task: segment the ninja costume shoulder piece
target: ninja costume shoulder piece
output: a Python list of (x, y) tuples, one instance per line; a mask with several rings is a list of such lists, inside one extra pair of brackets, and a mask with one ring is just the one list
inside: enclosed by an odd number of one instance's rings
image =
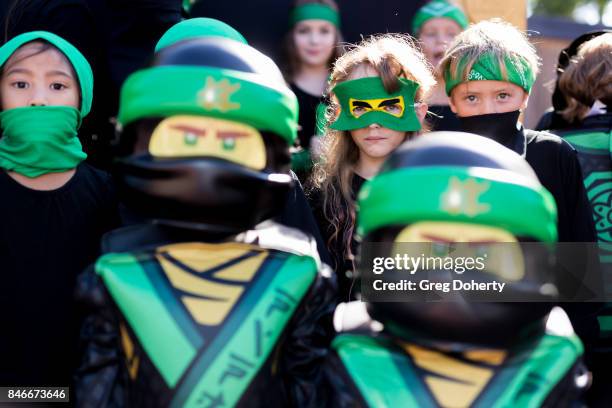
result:
[(326, 377), (330, 379), (338, 392), (331, 401), (332, 406), (341, 401), (351, 401), (351, 406), (370, 407), (423, 407), (469, 406), (474, 407), (505, 406), (537, 406), (552, 407), (577, 399), (588, 385), (588, 373), (580, 360), (583, 348), (563, 310), (557, 307), (551, 314), (546, 332), (539, 337), (518, 343), (509, 348), (470, 347), (456, 351), (436, 347), (428, 343), (404, 341), (381, 333), (357, 331), (340, 333), (333, 342), (333, 350), (325, 365)]

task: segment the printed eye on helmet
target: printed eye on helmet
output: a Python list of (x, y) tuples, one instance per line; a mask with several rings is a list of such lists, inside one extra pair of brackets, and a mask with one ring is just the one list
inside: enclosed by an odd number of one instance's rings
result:
[[(553, 198), (541, 185), (532, 170), (520, 156), (499, 144), (475, 135), (456, 132), (441, 132), (428, 134), (397, 149), (387, 161), (379, 174), (363, 186), (358, 198), (358, 231), (362, 238), (361, 254), (358, 259), (358, 272), (362, 281), (362, 294), (372, 317), (400, 336), (421, 336), (440, 340), (492, 345), (503, 345), (525, 329), (543, 329), (546, 316), (557, 296), (552, 243), (556, 241), (556, 208)], [(451, 292), (442, 296), (427, 290), (417, 289), (390, 301), (377, 301), (375, 292), (370, 290), (372, 282), (383, 277), (386, 282), (401, 282), (406, 279), (451, 285), (455, 280), (488, 284), (505, 283), (505, 296), (512, 296), (515, 303), (508, 303), (494, 293)], [(373, 259), (404, 259), (404, 255), (418, 262), (409, 273), (395, 265), (380, 275), (372, 275)], [(530, 299), (533, 303), (516, 303), (521, 299)]]

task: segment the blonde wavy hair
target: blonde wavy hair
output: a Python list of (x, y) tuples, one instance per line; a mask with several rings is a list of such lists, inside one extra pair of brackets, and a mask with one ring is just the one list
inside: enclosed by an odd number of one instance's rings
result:
[(607, 33), (596, 37), (581, 45), (576, 56), (571, 61), (559, 78), (559, 89), (564, 95), (568, 105), (561, 113), (565, 120), (571, 123), (579, 121), (588, 113), (595, 100), (599, 100), (608, 106), (612, 106), (612, 33)]
[(343, 255), (347, 258), (351, 258), (351, 244), (355, 223), (355, 200), (352, 194), (352, 184), (355, 166), (359, 159), (359, 149), (353, 140), (349, 132), (333, 130), (329, 126), (336, 118), (340, 109), (339, 103), (331, 91), (339, 83), (346, 81), (357, 67), (368, 64), (379, 73), (385, 88), (390, 94), (399, 88), (398, 76), (417, 82), (419, 86), (415, 96), (415, 102), (424, 102), (436, 82), (426, 59), (410, 36), (395, 34), (386, 34), (371, 37), (354, 46), (335, 62), (327, 92), (330, 96), (330, 102), (326, 114), (326, 131), (321, 141), (322, 149), (321, 160), (315, 164), (306, 192), (320, 191), (322, 197), (323, 215), (329, 222), (333, 231), (327, 244), (329, 248), (339, 241), (345, 244), (346, 251)]
[[(505, 58), (509, 59), (517, 69), (524, 70), (523, 62), (530, 68), (535, 79), (539, 71), (540, 61), (535, 49), (524, 33), (512, 25), (500, 19), (491, 19), (474, 24), (458, 35), (450, 45), (439, 65), (439, 71), (442, 75), (449, 72), (453, 78), (461, 77), (462, 83), (466, 81), (473, 66), (481, 56), (488, 54), (493, 55), (498, 62), (503, 79), (508, 80), (508, 74), (506, 69)], [(467, 62), (464, 66), (463, 60)]]

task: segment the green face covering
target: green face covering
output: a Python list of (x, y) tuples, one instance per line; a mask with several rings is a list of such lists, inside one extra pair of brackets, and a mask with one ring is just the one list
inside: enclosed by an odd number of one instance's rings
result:
[(0, 66), (3, 66), (15, 51), (24, 44), (37, 40), (45, 40), (60, 50), (67, 58), (73, 67), (80, 85), (81, 97), (81, 106), (79, 118), (79, 125), (81, 119), (87, 116), (91, 109), (93, 94), (93, 74), (90, 66), (86, 59), (77, 49), (64, 39), (54, 34), (44, 31), (33, 31), (16, 36), (1, 47), (0, 48)]
[(329, 22), (339, 28), (340, 26), (340, 17), (338, 12), (325, 4), (315, 3), (311, 3), (295, 7), (291, 12), (289, 20), (290, 27), (295, 26), (298, 22), (306, 20), (324, 20)]
[(224, 22), (211, 18), (192, 18), (180, 22), (174, 25), (164, 33), (158, 42), (155, 48), (155, 53), (178, 42), (191, 39), (198, 38), (217, 37), (226, 38), (248, 44), (245, 38), (235, 29)]
[(80, 117), (79, 113), (75, 108), (62, 106), (23, 107), (7, 110), (0, 113), (0, 125), (3, 135), (0, 139), (0, 167), (9, 171), (13, 171), (28, 177), (36, 177), (44, 174), (67, 171), (74, 168), (87, 157), (77, 136), (77, 125)]
[(533, 71), (525, 60), (519, 57), (516, 58), (504, 57), (504, 64), (507, 75), (504, 77), (498, 57), (490, 53), (485, 53), (474, 63), (466, 77), (465, 74), (468, 60), (464, 59), (457, 64), (457, 68), (456, 75), (450, 71), (450, 64), (444, 71), (444, 76), (446, 83), (446, 93), (450, 96), (452, 89), (463, 82), (482, 80), (490, 80), (508, 82), (512, 83), (522, 88), (529, 93), (535, 80), (535, 75)]
[(384, 87), (380, 77), (369, 77), (343, 82), (336, 85), (332, 91), (336, 96), (340, 104), (340, 113), (335, 122), (330, 125), (332, 129), (345, 131), (358, 129), (367, 127), (372, 124), (376, 123), (383, 127), (398, 131), (417, 131), (421, 129), (421, 125), (416, 114), (414, 106), (414, 98), (419, 85), (415, 82), (399, 77), (399, 89), (390, 95)]
[(460, 8), (445, 1), (434, 0), (419, 9), (413, 19), (412, 28), (412, 32), (417, 35), (424, 23), (433, 18), (447, 18), (454, 21), (463, 29), (467, 28), (468, 24), (468, 20), (466, 16)]

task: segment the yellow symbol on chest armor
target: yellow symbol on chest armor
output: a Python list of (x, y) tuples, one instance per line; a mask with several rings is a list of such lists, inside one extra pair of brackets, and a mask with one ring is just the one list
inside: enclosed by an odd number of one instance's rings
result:
[(463, 214), (472, 217), (489, 211), (491, 205), (479, 202), (480, 196), (490, 188), (490, 183), (486, 182), (479, 182), (474, 179), (469, 179), (462, 181), (457, 177), (451, 177), (447, 190), (443, 194), (441, 198), (442, 202), (441, 205), (442, 209), (452, 215), (458, 215)]
[(435, 350), (428, 349), (412, 344), (404, 343), (403, 348), (411, 357), (415, 365), (424, 371), (423, 380), (441, 407), (466, 407), (471, 405), (484, 389), (495, 373), (495, 368), (503, 363), (507, 353), (501, 350), (489, 349), (474, 350), (463, 353), (464, 359), (455, 358), (448, 354)]
[(177, 244), (159, 248), (156, 257), (172, 285), (176, 288), (188, 294), (181, 297), (181, 300), (197, 324), (212, 326), (222, 323), (255, 275), (268, 255), (267, 251), (244, 244), (218, 244), (188, 243), (186, 244)]
[(198, 92), (198, 100), (205, 109), (210, 110), (216, 110), (223, 113), (234, 110), (240, 109), (241, 105), (238, 103), (231, 101), (230, 98), (241, 88), (239, 83), (232, 84), (228, 79), (224, 79), (217, 81), (211, 77), (207, 77), (204, 88)]
[(133, 381), (137, 376), (139, 365), (139, 357), (135, 354), (135, 350), (134, 345), (124, 324), (122, 323), (119, 325), (121, 340), (122, 347), (126, 357), (126, 363), (128, 370), (128, 374)]

